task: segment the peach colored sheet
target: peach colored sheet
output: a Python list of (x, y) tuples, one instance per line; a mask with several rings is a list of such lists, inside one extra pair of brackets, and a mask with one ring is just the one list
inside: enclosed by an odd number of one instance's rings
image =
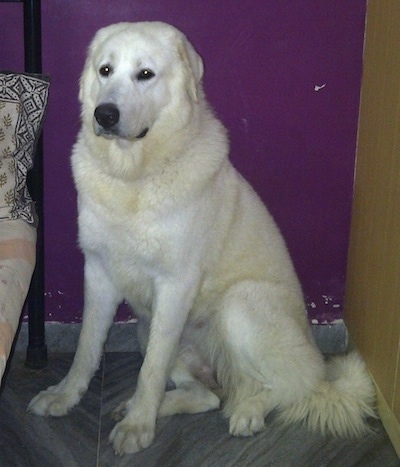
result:
[(22, 220), (8, 220), (0, 222), (0, 384), (4, 372), (21, 315), (22, 308), (26, 298), (35, 264), (36, 238), (36, 229)]

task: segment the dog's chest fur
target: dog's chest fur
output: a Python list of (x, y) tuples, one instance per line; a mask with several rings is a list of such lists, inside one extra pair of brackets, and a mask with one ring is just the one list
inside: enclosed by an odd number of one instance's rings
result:
[(113, 283), (117, 285), (124, 297), (130, 301), (139, 301), (138, 305), (150, 305), (152, 294), (152, 288), (153, 278), (162, 272), (165, 255), (163, 245), (170, 241), (160, 219), (155, 222), (154, 217), (149, 213), (133, 213), (129, 216), (124, 216), (118, 219), (118, 207), (111, 214), (104, 206), (95, 206), (91, 207), (83, 205), (80, 210), (80, 232), (79, 237), (81, 247), (86, 254), (95, 254), (100, 257), (104, 268), (112, 278)]
[[(151, 309), (154, 292), (154, 282), (159, 276), (171, 274), (182, 269), (182, 262), (186, 261), (193, 237), (190, 233), (190, 226), (195, 224), (194, 211), (179, 204), (175, 204), (168, 198), (174, 195), (165, 187), (158, 184), (148, 185), (134, 183), (129, 184), (117, 182), (110, 178), (105, 184), (105, 179), (97, 180), (93, 175), (93, 171), (85, 171), (78, 185), (79, 197), (79, 239), (80, 245), (85, 254), (94, 254), (101, 258), (102, 265), (117, 286), (124, 298), (136, 308)], [(147, 193), (156, 193), (162, 190), (164, 194), (164, 201), (149, 200)]]

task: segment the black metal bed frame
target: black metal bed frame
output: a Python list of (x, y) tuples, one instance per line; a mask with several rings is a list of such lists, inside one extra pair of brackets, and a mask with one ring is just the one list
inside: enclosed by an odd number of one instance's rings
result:
[[(47, 363), (47, 349), (45, 341), (44, 313), (45, 309), (44, 298), (44, 217), (43, 174), (43, 142), (41, 136), (37, 145), (34, 161), (34, 165), (28, 176), (28, 187), (35, 204), (37, 214), (39, 218), (39, 224), (37, 229), (36, 262), (27, 299), (29, 336), (25, 363), (28, 367), (36, 369), (43, 368)], [(41, 17), (41, 0), (0, 0), (0, 2), (23, 3), (24, 43), (25, 71), (29, 73), (42, 73)]]

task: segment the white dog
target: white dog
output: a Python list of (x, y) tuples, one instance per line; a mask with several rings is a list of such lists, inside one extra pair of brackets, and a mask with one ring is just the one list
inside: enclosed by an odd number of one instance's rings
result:
[[(117, 305), (126, 298), (139, 317), (139, 336), (144, 358), (135, 394), (123, 407), (125, 415), (109, 436), (117, 453), (132, 453), (150, 445), (154, 437), (157, 417), (181, 413), (195, 413), (219, 408), (221, 393), (231, 435), (249, 436), (263, 429), (265, 416), (276, 408), (285, 423), (305, 420), (310, 428), (341, 436), (360, 435), (367, 429), (366, 418), (374, 415), (374, 388), (358, 355), (336, 358), (326, 365), (310, 334), (301, 289), (283, 240), (273, 220), (253, 190), (229, 163), (226, 131), (210, 110), (202, 90), (203, 62), (181, 32), (166, 24), (156, 23), (123, 23), (100, 29), (91, 44), (81, 80), (82, 127), (72, 153), (73, 173), (79, 196), (79, 241), (85, 256), (85, 302), (83, 324), (76, 356), (68, 374), (61, 383), (38, 394), (29, 405), (29, 410), (40, 415), (64, 415), (79, 402), (99, 364), (103, 348)], [(168, 377), (175, 383), (175, 389), (165, 392)]]

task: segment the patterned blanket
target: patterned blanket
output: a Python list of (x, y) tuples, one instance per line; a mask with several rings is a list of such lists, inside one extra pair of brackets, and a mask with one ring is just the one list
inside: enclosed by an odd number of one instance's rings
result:
[(3, 222), (0, 222), (0, 384), (6, 365), (7, 361), (18, 325), (24, 302), (26, 298), (35, 264), (36, 240), (36, 229), (21, 219)]

